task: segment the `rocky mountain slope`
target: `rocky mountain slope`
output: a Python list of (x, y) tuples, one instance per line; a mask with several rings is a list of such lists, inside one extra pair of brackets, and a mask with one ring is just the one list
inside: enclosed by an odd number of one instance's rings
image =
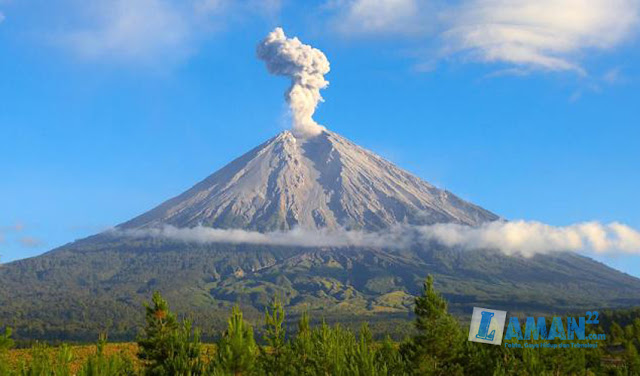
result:
[(177, 227), (191, 227), (199, 225), (217, 228), (238, 228), (261, 231), (286, 230), (296, 227), (311, 229), (320, 228), (334, 228), (378, 230), (397, 224), (412, 224), (455, 223), (473, 225), (499, 218), (495, 214), (460, 199), (449, 192), (441, 190), (401, 169), (371, 152), (334, 133), (326, 131), (318, 136), (306, 139), (296, 138), (290, 131), (285, 131), (239, 158), (185, 192), (137, 218), (123, 224), (118, 228), (127, 229), (171, 225)]

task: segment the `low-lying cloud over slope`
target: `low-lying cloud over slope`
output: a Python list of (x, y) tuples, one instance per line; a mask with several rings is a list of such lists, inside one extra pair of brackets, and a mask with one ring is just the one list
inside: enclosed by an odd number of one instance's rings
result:
[(606, 254), (628, 253), (640, 255), (640, 232), (626, 225), (615, 222), (607, 224), (588, 222), (559, 227), (532, 221), (495, 221), (476, 227), (453, 224), (440, 224), (428, 226), (398, 226), (384, 232), (370, 232), (339, 230), (308, 230), (300, 229), (263, 233), (238, 229), (217, 229), (205, 227), (179, 228), (168, 226), (158, 228), (131, 230), (112, 230), (110, 233), (135, 237), (157, 237), (180, 241), (202, 243), (239, 243), (311, 247), (370, 247), (401, 248), (423, 243), (436, 242), (449, 246), (471, 250), (480, 249), (496, 249), (508, 255), (522, 255), (528, 257), (538, 254), (567, 251)]

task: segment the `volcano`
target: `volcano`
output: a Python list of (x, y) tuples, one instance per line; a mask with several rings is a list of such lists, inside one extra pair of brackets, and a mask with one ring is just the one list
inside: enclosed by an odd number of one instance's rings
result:
[(279, 296), (293, 315), (305, 311), (338, 321), (379, 320), (386, 323), (409, 318), (413, 295), (418, 293), (426, 274), (434, 275), (438, 289), (449, 299), (454, 312), (468, 313), (471, 306), (482, 306), (529, 314), (615, 308), (640, 304), (640, 280), (580, 255), (560, 252), (532, 257), (508, 256), (491, 249), (471, 251), (430, 243), (390, 249), (383, 247), (306, 247), (232, 243), (200, 243), (150, 236), (131, 238), (127, 232), (171, 226), (179, 229), (201, 227), (248, 230), (260, 232), (285, 231), (300, 228), (308, 230), (339, 229), (382, 232), (399, 225), (427, 225), (445, 223), (478, 226), (501, 217), (432, 185), (333, 132), (324, 131), (317, 136), (302, 138), (286, 130), (228, 164), (185, 192), (110, 231), (70, 243), (37, 257), (13, 262), (0, 266), (0, 324), (14, 327), (19, 338), (94, 339), (98, 332), (108, 331), (113, 339), (133, 337), (141, 320), (141, 305), (156, 289), (164, 294), (177, 310), (195, 318), (201, 328), (221, 326), (230, 305), (240, 304), (250, 317), (258, 317), (273, 296)]
[(307, 229), (338, 228), (376, 231), (400, 224), (419, 225), (441, 223), (476, 225), (486, 221), (497, 220), (497, 216), (450, 193), (439, 189), (399, 168), (373, 153), (332, 132), (324, 131), (321, 135), (307, 139), (297, 138), (289, 131), (285, 131), (239, 158), (184, 193), (152, 210), (120, 226), (121, 229), (143, 228), (164, 225), (179, 227), (191, 227), (199, 225), (217, 228), (238, 228), (262, 231), (289, 230), (298, 227)]

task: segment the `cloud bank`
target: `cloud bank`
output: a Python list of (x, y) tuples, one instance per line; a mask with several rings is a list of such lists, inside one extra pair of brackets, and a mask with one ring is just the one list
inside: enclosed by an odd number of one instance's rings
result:
[(217, 229), (205, 227), (183, 228), (178, 228), (171, 226), (165, 226), (160, 228), (156, 228), (132, 230), (112, 230), (116, 234), (121, 234), (134, 237), (157, 237), (180, 241), (200, 243), (234, 243), (259, 244), (283, 246), (324, 247), (372, 246), (393, 247), (400, 241), (407, 245), (404, 232), (399, 230), (383, 233), (369, 233), (357, 231), (323, 230), (307, 230), (299, 228), (288, 231), (278, 231), (263, 233), (238, 229)]
[(607, 224), (588, 222), (561, 227), (553, 226), (533, 221), (496, 221), (477, 227), (453, 224), (439, 224), (428, 226), (398, 226), (383, 232), (371, 232), (336, 230), (308, 230), (300, 229), (262, 233), (237, 229), (216, 229), (204, 227), (186, 228), (177, 228), (170, 226), (159, 228), (131, 230), (113, 230), (111, 233), (134, 237), (157, 237), (179, 241), (201, 243), (238, 243), (310, 247), (367, 247), (404, 248), (434, 242), (451, 247), (457, 247), (469, 250), (485, 249), (498, 250), (508, 255), (521, 255), (526, 257), (555, 252), (582, 252), (602, 254), (631, 254), (640, 255), (640, 232), (626, 225), (615, 222)]
[(433, 59), (454, 58), (464, 61), (503, 63), (526, 70), (572, 71), (585, 74), (581, 62), (584, 57), (593, 51), (607, 51), (618, 46), (636, 34), (640, 18), (640, 0), (464, 0), (457, 2), (449, 2), (438, 0), (332, 0), (330, 8), (335, 10), (336, 29), (344, 34), (386, 36), (393, 34), (422, 34), (422, 48), (434, 48)]
[(324, 128), (313, 120), (313, 115), (319, 102), (323, 100), (319, 90), (327, 87), (329, 83), (324, 77), (330, 70), (329, 61), (321, 51), (303, 43), (297, 38), (287, 38), (282, 28), (276, 28), (257, 46), (257, 56), (266, 63), (268, 71), (273, 74), (285, 76), (291, 78), (291, 85), (285, 96), (290, 108), (293, 122), (293, 129), (295, 136), (312, 136), (321, 133)]

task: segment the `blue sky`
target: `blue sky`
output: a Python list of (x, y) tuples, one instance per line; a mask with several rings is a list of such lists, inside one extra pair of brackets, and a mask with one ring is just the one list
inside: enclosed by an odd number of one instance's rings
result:
[[(97, 0), (93, 2), (74, 0), (21, 2), (0, 0), (0, 68), (3, 78), (0, 88), (0, 254), (4, 262), (35, 255), (125, 221), (190, 187), (234, 158), (289, 126), (283, 94), (289, 84), (287, 78), (270, 76), (255, 54), (256, 44), (276, 26), (323, 51), (331, 63), (330, 82), (315, 116), (316, 121), (385, 157), (426, 180), (509, 219), (535, 220), (559, 227), (587, 221), (619, 222), (640, 230), (640, 213), (637, 196), (640, 191), (640, 101), (640, 64), (638, 2), (629, 0), (541, 1), (472, 0), (449, 3), (418, 0), (289, 1), (225, 0)], [(621, 270), (640, 277), (640, 256), (612, 254), (596, 258)]]

